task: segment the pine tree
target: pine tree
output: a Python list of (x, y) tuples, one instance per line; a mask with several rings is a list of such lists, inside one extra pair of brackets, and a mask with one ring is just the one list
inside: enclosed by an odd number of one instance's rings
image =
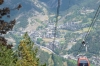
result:
[(33, 48), (34, 46), (34, 44), (31, 40), (27, 33), (28, 32), (26, 32), (23, 37), (23, 40), (21, 40), (18, 48), (19, 53), (18, 51), (19, 58), (16, 64), (16, 66), (47, 66), (45, 65), (40, 65), (39, 60), (39, 58), (37, 58), (37, 53), (38, 49), (37, 48)]
[[(19, 4), (18, 6), (12, 9), (11, 9), (8, 7), (0, 8), (0, 44), (4, 46), (7, 46), (7, 48), (11, 49), (12, 45), (8, 45), (7, 42), (7, 41), (2, 35), (2, 34), (6, 34), (7, 32), (12, 30), (16, 22), (16, 20), (15, 19), (10, 21), (11, 22), (6, 22), (5, 20), (7, 19), (3, 20), (5, 19), (1, 19), (5, 16), (8, 16), (6, 17), (10, 18), (10, 11), (13, 10), (17, 10), (15, 9), (19, 10), (22, 6)], [(0, 7), (4, 2), (4, 0), (0, 0)]]
[[(3, 46), (7, 46), (7, 41), (3, 36), (2, 38), (2, 34), (6, 34), (7, 32), (12, 30), (16, 22), (16, 20), (15, 19), (10, 21), (11, 22), (6, 22), (5, 20), (7, 19), (3, 20), (5, 19), (1, 19), (5, 16), (8, 16), (6, 17), (10, 18), (10, 14), (11, 10), (17, 10), (15, 9), (19, 10), (22, 6), (19, 4), (18, 6), (12, 9), (11, 9), (8, 7), (0, 8), (0, 35), (1, 33), (0, 37), (0, 41)], [(4, 0), (0, 0), (0, 7), (4, 2)], [(9, 48), (10, 48), (10, 47), (9, 46)]]
[(13, 61), (17, 61), (16, 60), (14, 56), (14, 51), (13, 53), (12, 49), (8, 49), (7, 46), (2, 46), (4, 45), (0, 44), (0, 66), (15, 66), (15, 62)]
[[(14, 45), (11, 45), (7, 44), (7, 40), (2, 36), (2, 34), (6, 34), (7, 32), (12, 30), (16, 22), (16, 20), (15, 19), (10, 21), (11, 22), (6, 22), (5, 20), (7, 19), (3, 20), (5, 19), (1, 19), (5, 16), (8, 16), (6, 17), (10, 18), (10, 13), (11, 9), (8, 7), (3, 7), (5, 8), (0, 8), (0, 66), (14, 66), (16, 61), (16, 59), (14, 55), (14, 53), (12, 49), (12, 46)], [(18, 6), (12, 9), (13, 10), (14, 10), (18, 9), (18, 11), (20, 7), (21, 9), (21, 5), (19, 4)], [(1, 7), (4, 2), (4, 0), (0, 0), (0, 5)]]

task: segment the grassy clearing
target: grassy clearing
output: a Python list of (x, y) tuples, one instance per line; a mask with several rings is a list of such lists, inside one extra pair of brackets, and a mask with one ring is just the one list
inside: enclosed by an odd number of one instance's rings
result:
[[(48, 42), (46, 43), (51, 42), (55, 39), (53, 38), (43, 38), (43, 41)], [(63, 38), (56, 38), (56, 40), (65, 41), (65, 39)]]
[(75, 33), (80, 33), (87, 32), (89, 29), (94, 30), (91, 28), (88, 27), (84, 28), (81, 30), (73, 32)]
[(49, 51), (49, 50), (42, 48), (40, 49), (50, 54), (53, 53)]

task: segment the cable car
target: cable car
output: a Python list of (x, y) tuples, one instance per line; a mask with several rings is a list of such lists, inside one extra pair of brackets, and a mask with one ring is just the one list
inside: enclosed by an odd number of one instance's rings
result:
[(79, 57), (77, 62), (78, 66), (90, 66), (89, 60), (84, 56), (80, 56), (82, 57)]

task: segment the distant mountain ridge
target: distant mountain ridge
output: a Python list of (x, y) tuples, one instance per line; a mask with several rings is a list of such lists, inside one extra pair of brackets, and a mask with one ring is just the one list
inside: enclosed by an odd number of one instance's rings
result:
[[(68, 9), (75, 5), (77, 5), (81, 6), (82, 1), (83, 2), (86, 2), (86, 0), (60, 0), (60, 5), (61, 3), (60, 8), (60, 10), (63, 11)], [(47, 6), (52, 9), (57, 7), (57, 1), (59, 0), (38, 0), (45, 3), (46, 3)], [(93, 1), (95, 0), (91, 0), (91, 2)], [(88, 1), (90, 2), (90, 0)], [(90, 4), (91, 4), (92, 3), (90, 3)], [(83, 4), (83, 6), (84, 6), (84, 5)]]

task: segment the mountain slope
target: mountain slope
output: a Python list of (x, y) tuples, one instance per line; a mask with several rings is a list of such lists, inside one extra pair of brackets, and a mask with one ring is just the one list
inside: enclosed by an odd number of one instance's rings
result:
[[(74, 53), (75, 51), (76, 53), (79, 47), (78, 46), (80, 45), (82, 40), (83, 40), (86, 33), (87, 32), (90, 25), (95, 14), (99, 4), (100, 4), (100, 0), (66, 0), (61, 0), (60, 10), (59, 19), (57, 30), (57, 35), (55, 43), (55, 50), (54, 52), (60, 55), (64, 55), (68, 54), (68, 52)], [(53, 42), (52, 43), (54, 36), (53, 38), (54, 32), (54, 27), (56, 14), (57, 0), (29, 0), (23, 1), (25, 0), (9, 1), (10, 2), (12, 6), (13, 5), (16, 3), (21, 3), (23, 7), (16, 15), (17, 17), (17, 22), (15, 26), (13, 32), (14, 30), (14, 35), (15, 35), (20, 38), (23, 33), (27, 31), (34, 42), (38, 44), (42, 45), (52, 50), (52, 46)], [(93, 29), (92, 29), (91, 33), (88, 37), (87, 43), (88, 41), (89, 47), (88, 52), (91, 52), (91, 49), (95, 48), (94, 49), (91, 55), (93, 55), (94, 54), (99, 55), (99, 41), (98, 39), (100, 38), (99, 35), (99, 24), (100, 26), (99, 20), (100, 21), (99, 16), (96, 23), (95, 24)], [(88, 54), (90, 55), (91, 54), (87, 53)], [(76, 48), (77, 46), (78, 48)], [(6, 1), (7, 3), (7, 0)]]

